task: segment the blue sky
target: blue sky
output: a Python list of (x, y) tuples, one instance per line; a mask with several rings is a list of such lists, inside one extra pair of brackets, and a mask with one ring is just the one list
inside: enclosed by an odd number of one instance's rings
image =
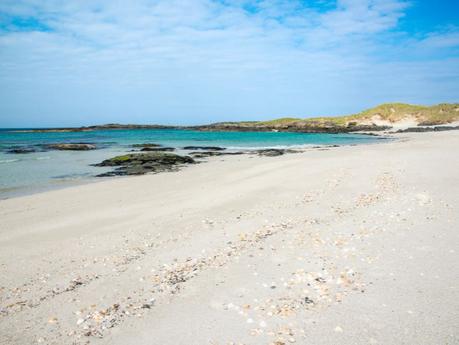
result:
[(252, 120), (291, 116), (304, 117), (353, 113), (384, 102), (403, 102), (419, 104), (433, 104), (443, 102), (459, 102), (459, 1), (406, 0), (326, 0), (304, 1), (257, 0), (141, 0), (137, 1), (69, 0), (1, 0), (0, 5), (0, 127), (77, 126), (112, 122), (131, 123), (193, 124), (229, 120)]

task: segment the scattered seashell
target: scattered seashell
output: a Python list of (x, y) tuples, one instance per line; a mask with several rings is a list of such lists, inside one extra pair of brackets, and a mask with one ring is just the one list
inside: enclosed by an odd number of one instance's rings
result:
[(53, 324), (57, 323), (57, 321), (58, 321), (56, 317), (51, 317), (48, 321), (48, 323)]

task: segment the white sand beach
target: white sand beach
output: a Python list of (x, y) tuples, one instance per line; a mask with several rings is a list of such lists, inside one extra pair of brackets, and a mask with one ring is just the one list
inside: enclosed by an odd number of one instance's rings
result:
[(206, 163), (187, 167), (178, 172), (114, 179), (0, 201), (0, 344), (159, 344), (163, 345), (294, 344), (334, 345), (339, 344), (459, 344), (459, 131), (398, 135), (396, 140), (377, 144), (318, 149), (277, 157), (237, 156), (213, 157)]

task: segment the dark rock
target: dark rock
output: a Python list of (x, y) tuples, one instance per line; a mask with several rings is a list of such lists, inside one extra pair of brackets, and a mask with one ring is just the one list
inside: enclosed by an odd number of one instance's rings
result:
[(110, 166), (117, 167), (115, 170), (98, 175), (100, 177), (108, 176), (131, 175), (141, 175), (152, 172), (172, 171), (177, 169), (178, 166), (185, 164), (191, 164), (195, 162), (194, 159), (188, 156), (180, 156), (175, 154), (160, 152), (150, 152), (146, 153), (128, 154), (126, 155), (118, 156), (102, 161), (104, 162), (94, 165), (103, 167)]
[(185, 150), (200, 150), (217, 151), (221, 151), (226, 150), (226, 148), (214, 146), (187, 146), (182, 148)]
[(140, 144), (136, 144), (132, 145), (132, 147), (139, 148), (154, 148), (161, 147), (161, 145), (160, 144), (152, 143), (144, 143)]
[(285, 153), (284, 150), (278, 149), (266, 149), (264, 150), (259, 150), (257, 151), (258, 155), (273, 157), (274, 156), (279, 156), (284, 154)]
[(121, 174), (115, 170), (114, 170), (112, 171), (111, 171), (103, 173), (96, 175), (96, 177), (109, 177), (120, 176), (124, 174)]
[(155, 152), (150, 153), (139, 153), (129, 154), (118, 156), (105, 160), (95, 166), (126, 166), (134, 164), (139, 164), (156, 163), (170, 165), (178, 164), (183, 163), (193, 163), (193, 158), (186, 156), (180, 156), (175, 154), (167, 153)]
[(360, 132), (357, 134), (362, 134), (368, 136), (382, 137), (380, 136), (382, 135), (374, 133), (370, 132)]
[(295, 153), (299, 152), (294, 150), (288, 149), (265, 149), (261, 150), (257, 150), (256, 153), (261, 156), (266, 156), (271, 157), (283, 155), (287, 153)]
[(363, 131), (383, 131), (393, 128), (389, 126), (378, 126), (374, 124), (368, 125), (360, 125), (354, 122), (346, 126), (338, 125), (332, 121), (324, 123), (312, 122), (306, 123), (299, 121), (300, 122), (289, 123), (277, 126), (254, 123), (247, 123), (243, 124), (239, 123), (219, 123), (194, 127), (193, 129), (201, 131), (220, 131), (243, 132), (269, 132), (273, 131), (286, 132), (313, 133), (329, 133), (333, 134), (344, 133), (349, 133)]
[(143, 147), (140, 151), (146, 152), (147, 151), (153, 152), (164, 151), (170, 152), (175, 150), (175, 148), (171, 147)]
[(344, 129), (346, 130), (341, 131), (338, 129), (332, 130), (331, 133), (335, 132), (336, 133), (348, 133), (352, 132), (375, 131), (386, 131), (392, 129), (392, 127), (390, 126), (380, 126), (373, 124), (371, 125), (360, 125), (348, 126)]
[(94, 144), (84, 143), (57, 143), (55, 144), (49, 144), (45, 145), (45, 147), (50, 149), (57, 150), (65, 150), (80, 151), (93, 150), (97, 148)]
[(15, 147), (6, 151), (6, 153), (17, 154), (26, 154), (36, 152), (38, 151), (34, 148), (28, 147)]
[(236, 152), (222, 152), (216, 151), (218, 152), (212, 151), (203, 151), (201, 152), (191, 152), (190, 155), (191, 155), (195, 158), (204, 158), (214, 156), (233, 155), (241, 155), (247, 152), (238, 151)]
[(395, 133), (399, 133), (418, 132), (437, 132), (442, 131), (459, 130), (459, 126), (437, 126), (435, 127), (412, 127), (401, 130), (399, 130)]

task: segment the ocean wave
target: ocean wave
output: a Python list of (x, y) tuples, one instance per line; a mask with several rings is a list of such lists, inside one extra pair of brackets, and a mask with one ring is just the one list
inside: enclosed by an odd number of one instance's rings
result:
[(47, 160), (52, 158), (49, 156), (45, 156), (43, 157), (38, 157), (34, 159), (36, 160)]
[(20, 159), (7, 159), (3, 160), (0, 160), (0, 163), (10, 163), (20, 161)]

